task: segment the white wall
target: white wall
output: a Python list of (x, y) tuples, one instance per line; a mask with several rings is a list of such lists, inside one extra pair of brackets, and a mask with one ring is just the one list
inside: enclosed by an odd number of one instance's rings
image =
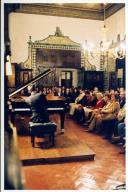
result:
[[(45, 38), (50, 35), (54, 35), (56, 28), (56, 26), (59, 26), (62, 31), (63, 35), (68, 36), (74, 41), (75, 41), (82, 44), (86, 39), (89, 42), (93, 42), (98, 47), (102, 37), (101, 30), (102, 26), (103, 28), (103, 21), (74, 18), (61, 17), (53, 16), (49, 16), (32, 14), (16, 13), (11, 13), (9, 19), (9, 31), (11, 42), (11, 46), (12, 56), (11, 61), (14, 62), (18, 63), (23, 62), (27, 59), (28, 55), (28, 46), (27, 42), (30, 35), (32, 36), (32, 41), (40, 40)], [(112, 38), (115, 42), (117, 38), (117, 34), (120, 34), (122, 39), (124, 38), (125, 30), (125, 8), (122, 8), (116, 13), (110, 17), (106, 20), (106, 24), (108, 29), (108, 40), (112, 40)], [(96, 65), (97, 69), (99, 69), (99, 61)]]
[(9, 19), (9, 29), (11, 42), (12, 58), (12, 62), (22, 62), (26, 60), (28, 55), (28, 47), (27, 42), (30, 35), (32, 36), (32, 41), (44, 39), (45, 38), (49, 35), (54, 35), (56, 28), (56, 26), (59, 26), (65, 36), (69, 36), (72, 40), (82, 44), (85, 40), (88, 40), (88, 42), (94, 42), (95, 44), (99, 44), (100, 40), (102, 21), (92, 20), (88, 20), (76, 18), (59, 17), (53, 16), (36, 15), (19, 13), (11, 13)]
[(117, 36), (119, 33), (122, 41), (124, 39), (124, 35), (126, 35), (125, 28), (125, 8), (123, 8), (121, 9), (117, 12), (111, 16), (106, 20), (106, 25), (108, 29), (108, 40), (111, 41), (109, 40), (114, 40), (115, 43), (117, 40)]

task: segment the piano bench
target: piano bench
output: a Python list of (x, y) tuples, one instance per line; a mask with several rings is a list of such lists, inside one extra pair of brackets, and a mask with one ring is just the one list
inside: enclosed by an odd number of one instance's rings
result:
[(55, 134), (54, 134), (56, 130), (57, 126), (54, 122), (38, 123), (29, 122), (29, 123), (31, 138), (32, 147), (36, 146), (35, 145), (35, 137), (43, 137), (45, 135), (49, 135), (49, 141), (52, 145), (53, 147), (54, 143), (54, 140)]

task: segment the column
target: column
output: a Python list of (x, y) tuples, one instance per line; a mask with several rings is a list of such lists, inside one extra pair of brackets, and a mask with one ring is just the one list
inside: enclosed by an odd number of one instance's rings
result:
[(85, 59), (84, 50), (81, 50), (81, 67), (84, 68), (85, 71)]
[(38, 74), (38, 72), (36, 64), (36, 48), (32, 48), (32, 62), (31, 60), (32, 64), (33, 76), (34, 77), (36, 77)]

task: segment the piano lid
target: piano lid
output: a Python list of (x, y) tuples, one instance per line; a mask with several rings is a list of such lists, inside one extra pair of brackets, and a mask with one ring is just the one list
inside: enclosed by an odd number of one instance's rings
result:
[(32, 84), (44, 77), (50, 73), (53, 73), (51, 72), (55, 71), (55, 69), (49, 69), (45, 71), (34, 78), (30, 81), (24, 85), (19, 87), (13, 92), (10, 94), (9, 93), (9, 98), (13, 97), (13, 96), (27, 87), (31, 84)]

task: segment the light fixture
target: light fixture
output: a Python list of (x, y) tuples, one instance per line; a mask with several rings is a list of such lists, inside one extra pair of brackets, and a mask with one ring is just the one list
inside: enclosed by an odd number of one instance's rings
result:
[(126, 54), (126, 40), (125, 36), (123, 40), (120, 40), (120, 34), (118, 34), (117, 37), (117, 41), (114, 43), (112, 40), (112, 44), (111, 44), (109, 52), (113, 54), (112, 55), (114, 56), (114, 58), (122, 59), (125, 58)]
[(102, 34), (102, 40), (100, 46), (101, 51), (107, 51), (105, 50), (109, 49), (110, 43), (111, 42), (107, 41), (107, 34), (108, 28), (106, 26), (106, 18), (105, 5), (107, 4), (103, 4), (104, 12), (103, 11), (104, 15), (103, 14), (104, 18), (103, 21), (104, 19), (103, 23)]
[(83, 51), (84, 49), (84, 54), (87, 53), (87, 55), (91, 55), (92, 52), (94, 48), (94, 44), (92, 42), (88, 43), (86, 39), (85, 41), (82, 45)]
[(120, 43), (115, 49), (115, 57), (121, 59), (123, 59), (125, 57), (126, 53), (126, 49), (125, 42), (120, 42)]
[(6, 74), (7, 76), (12, 75), (12, 69), (10, 55), (7, 55), (6, 58)]

